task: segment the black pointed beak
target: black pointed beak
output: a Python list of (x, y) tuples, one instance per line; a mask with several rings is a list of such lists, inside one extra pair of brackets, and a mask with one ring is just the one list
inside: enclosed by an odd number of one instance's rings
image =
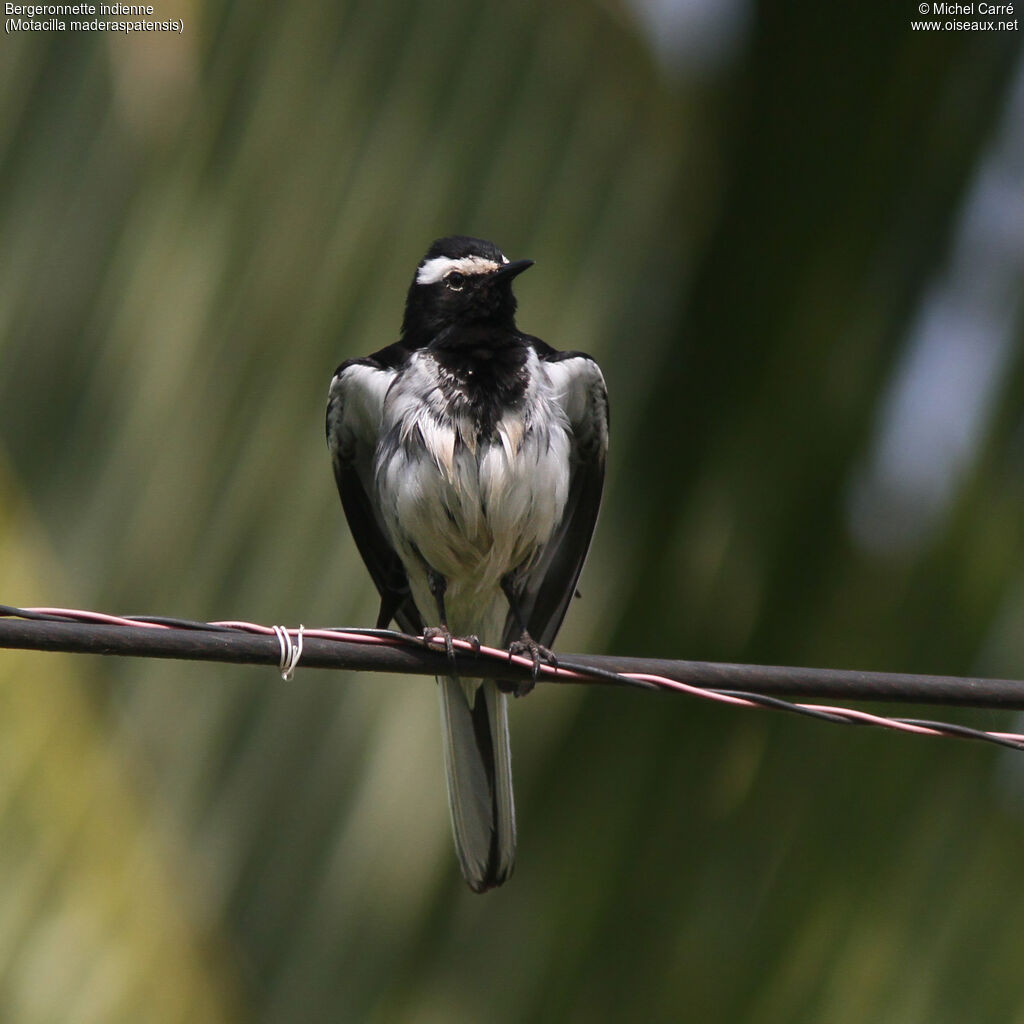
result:
[(504, 281), (510, 281), (524, 271), (533, 265), (535, 261), (528, 259), (513, 261), (502, 265), (493, 272), (494, 278)]

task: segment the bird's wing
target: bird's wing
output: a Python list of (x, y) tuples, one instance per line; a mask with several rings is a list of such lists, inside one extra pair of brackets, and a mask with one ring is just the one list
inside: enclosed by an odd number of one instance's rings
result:
[(384, 399), (408, 354), (400, 345), (393, 345), (369, 357), (345, 361), (339, 366), (331, 382), (327, 411), (326, 431), (336, 480), (343, 508), (357, 547), (381, 596), (378, 628), (385, 628), (394, 618), (405, 632), (422, 634), (422, 622), (412, 599), (404, 566), (389, 540), (373, 499), (373, 460), (380, 432)]
[[(568, 499), (562, 520), (534, 566), (522, 580), (519, 598), (520, 610), (531, 637), (545, 647), (551, 646), (567, 611), (588, 551), (596, 522), (602, 494), (608, 441), (608, 400), (604, 379), (596, 362), (587, 355), (576, 352), (558, 352), (535, 339), (531, 339), (554, 387), (571, 429), (573, 438)], [(516, 625), (510, 613), (504, 636), (505, 647), (518, 637)]]

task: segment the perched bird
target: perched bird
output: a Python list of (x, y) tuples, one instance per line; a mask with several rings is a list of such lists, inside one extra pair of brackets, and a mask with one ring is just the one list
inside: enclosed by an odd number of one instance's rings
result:
[[(491, 242), (456, 235), (435, 241), (419, 264), (407, 296), (400, 340), (368, 356), (342, 362), (331, 382), (327, 412), (327, 436), (340, 497), (356, 544), (381, 596), (379, 629), (395, 620), (404, 632), (444, 641), (451, 656), (453, 634), (529, 655), (536, 666), (546, 658), (572, 598), (594, 530), (602, 491), (608, 435), (608, 404), (604, 380), (595, 360), (579, 352), (561, 352), (517, 329), (512, 283), (533, 261), (511, 261)], [(480, 893), (505, 881), (513, 869), (516, 837), (505, 691), (491, 680), (457, 678), (454, 673), (439, 681), (449, 803), (458, 860), (469, 887)]]

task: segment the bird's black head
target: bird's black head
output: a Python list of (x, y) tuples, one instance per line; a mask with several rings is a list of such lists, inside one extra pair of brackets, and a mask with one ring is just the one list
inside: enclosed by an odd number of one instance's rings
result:
[(420, 263), (408, 293), (402, 331), (407, 343), (424, 344), (448, 326), (480, 324), (514, 328), (516, 302), (511, 286), (513, 278), (533, 264), (531, 260), (510, 262), (494, 244), (484, 240), (462, 236), (452, 236), (435, 241)]

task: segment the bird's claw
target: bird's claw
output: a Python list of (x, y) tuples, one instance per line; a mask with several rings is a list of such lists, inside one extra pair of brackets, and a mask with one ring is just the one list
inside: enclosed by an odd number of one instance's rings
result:
[(425, 643), (428, 647), (439, 641), (443, 641), (446, 655), (449, 660), (454, 662), (454, 652), (453, 637), (447, 626), (442, 626), (438, 627), (426, 627), (423, 632), (423, 638)]
[(508, 652), (510, 660), (513, 656), (529, 657), (533, 663), (530, 680), (515, 683), (509, 690), (517, 697), (522, 697), (532, 691), (538, 679), (542, 661), (553, 667), (557, 668), (558, 664), (557, 659), (552, 651), (535, 641), (525, 630), (519, 640), (514, 641), (510, 644)]
[[(446, 625), (439, 627), (426, 627), (423, 632), (423, 639), (426, 645), (430, 646), (439, 641), (443, 641), (447, 658), (454, 663), (455, 655), (454, 640), (456, 639)], [(457, 639), (469, 644), (474, 655), (479, 655), (481, 648), (481, 643), (477, 635), (468, 635)]]

